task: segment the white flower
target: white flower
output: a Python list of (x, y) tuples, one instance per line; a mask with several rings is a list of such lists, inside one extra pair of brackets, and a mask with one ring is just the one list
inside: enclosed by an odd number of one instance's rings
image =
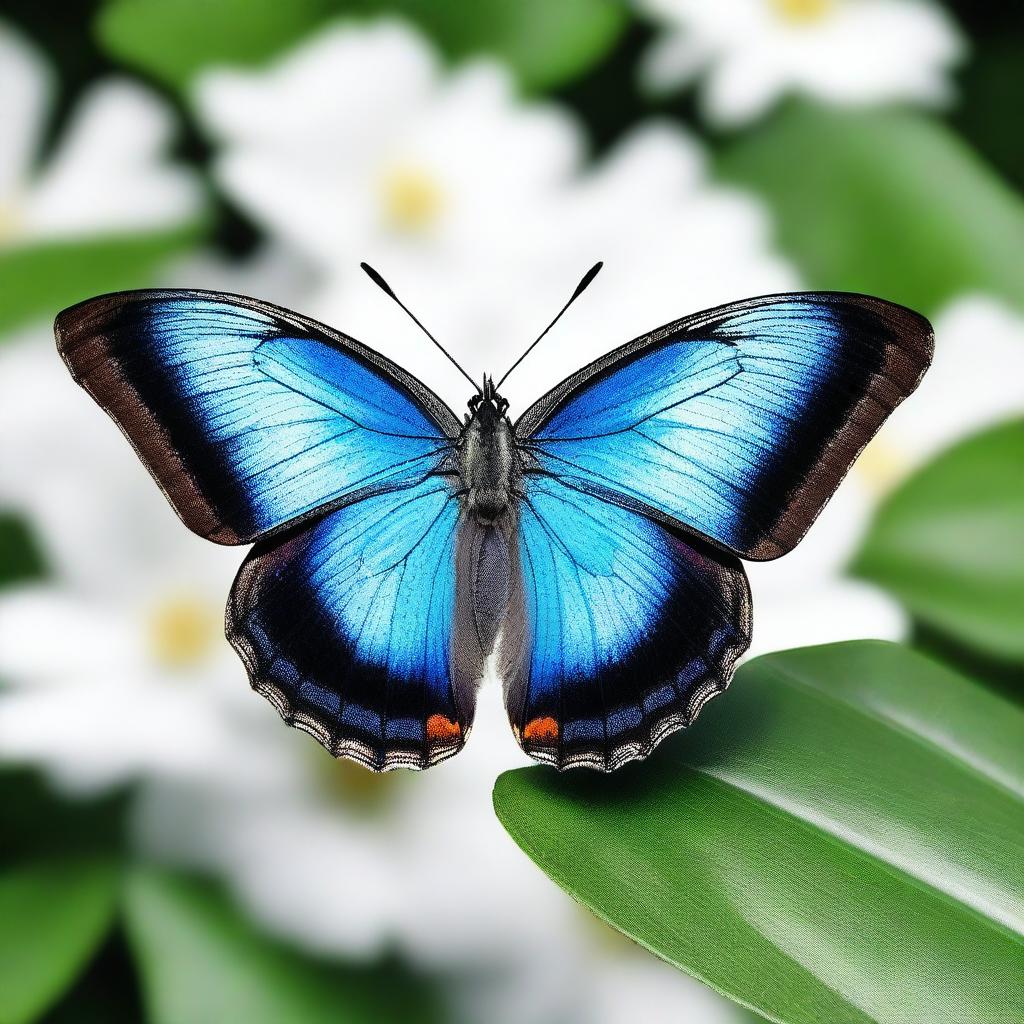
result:
[(240, 554), (217, 549), (184, 530), (115, 427), (73, 383), (48, 338), (33, 334), (7, 343), (0, 359), (0, 431), (18, 443), (7, 444), (0, 472), (0, 506), (21, 512), (34, 527), (57, 582), (0, 590), (0, 677), (6, 685), (0, 698), (0, 751), (5, 759), (46, 765), (67, 786), (89, 790), (146, 774), (204, 777), (212, 765), (224, 763), (229, 737), (221, 691), (211, 689), (227, 677), (245, 683), (222, 633), (223, 606)]
[(709, 119), (725, 126), (756, 119), (786, 93), (798, 92), (829, 103), (851, 105), (901, 101), (935, 104), (950, 98), (949, 73), (963, 52), (961, 39), (951, 19), (939, 6), (923, 0), (636, 0), (638, 6), (666, 26), (666, 33), (648, 52), (643, 71), (645, 82), (656, 90), (678, 85), (695, 76), (705, 75), (700, 98)]
[(51, 74), (41, 57), (18, 35), (0, 23), (0, 248), (50, 241), (173, 226), (197, 214), (202, 196), (191, 174), (167, 162), (165, 153), (173, 133), (173, 121), (167, 108), (149, 92), (127, 80), (107, 80), (85, 91), (54, 151), (39, 168), (35, 167), (51, 103)]
[(219, 182), (276, 239), (303, 253), (319, 273), (321, 292), (308, 311), (394, 358), (461, 409), (468, 385), (357, 269), (361, 259), (374, 265), (476, 379), (485, 369), (498, 377), (555, 313), (589, 265), (602, 258), (607, 267), (572, 317), (510, 381), (510, 397), (518, 406), (590, 358), (664, 321), (727, 299), (794, 286), (795, 276), (769, 248), (769, 221), (755, 199), (708, 183), (701, 148), (678, 128), (656, 123), (639, 129), (593, 170), (583, 170), (579, 129), (567, 113), (552, 105), (518, 101), (507, 73), (497, 65), (478, 63), (447, 74), (428, 45), (409, 29), (387, 22), (364, 27), (338, 27), (305, 44), (265, 72), (210, 72), (197, 89), (197, 109), (223, 147), (217, 163)]
[(391, 249), (419, 251), (430, 257), (506, 238), (523, 218), (538, 219), (537, 197), (559, 182), (577, 158), (578, 139), (566, 117), (553, 109), (518, 105), (508, 76), (495, 65), (476, 65), (445, 75), (435, 54), (415, 33), (399, 24), (384, 21), (367, 27), (338, 27), (324, 32), (263, 72), (218, 71), (201, 78), (196, 96), (199, 113), (225, 148), (215, 168), (224, 187), (269, 229), (329, 270), (343, 263), (355, 268), (361, 259), (383, 259)]

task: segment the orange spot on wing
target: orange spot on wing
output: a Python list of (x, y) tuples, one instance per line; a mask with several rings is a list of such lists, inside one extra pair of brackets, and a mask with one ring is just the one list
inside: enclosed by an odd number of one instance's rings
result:
[(525, 741), (547, 744), (554, 743), (558, 741), (559, 730), (557, 721), (551, 717), (542, 717), (534, 719), (527, 723), (523, 730), (522, 736)]
[(452, 721), (442, 714), (433, 714), (427, 719), (426, 726), (427, 738), (432, 741), (449, 742), (460, 740), (461, 735), (461, 729), (458, 723)]

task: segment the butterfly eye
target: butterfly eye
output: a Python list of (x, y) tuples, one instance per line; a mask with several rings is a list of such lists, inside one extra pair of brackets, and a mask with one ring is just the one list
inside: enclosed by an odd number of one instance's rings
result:
[(504, 415), (507, 410), (509, 406), (508, 401), (501, 397), (498, 402), (498, 411), (499, 415)]
[(470, 399), (468, 403), (470, 410), (475, 412), (481, 401), (483, 397), (479, 394), (474, 394)]

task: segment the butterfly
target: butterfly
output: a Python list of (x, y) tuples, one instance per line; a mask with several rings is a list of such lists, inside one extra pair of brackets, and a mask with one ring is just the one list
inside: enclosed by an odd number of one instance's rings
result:
[[(472, 727), (477, 686), (494, 654), (514, 735), (527, 754), (561, 769), (584, 766), (608, 771), (645, 756), (667, 735), (692, 723), (707, 700), (724, 691), (751, 635), (751, 597), (741, 560), (775, 559), (798, 544), (859, 453), (893, 409), (913, 391), (932, 358), (932, 328), (918, 313), (877, 298), (845, 293), (792, 293), (749, 299), (684, 317), (627, 343), (563, 380), (513, 422), (492, 376), (477, 385), (371, 267), (362, 268), (408, 313), (475, 388), (463, 420), (420, 381), (360, 342), (306, 317), (253, 298), (197, 290), (147, 290), (100, 296), (62, 311), (54, 323), (58, 347), (73, 376), (120, 426), (188, 529), (221, 544), (251, 544), (228, 599), (225, 630), (258, 693), (332, 752), (375, 770), (428, 767), (460, 751)], [(599, 263), (513, 369), (595, 277)]]

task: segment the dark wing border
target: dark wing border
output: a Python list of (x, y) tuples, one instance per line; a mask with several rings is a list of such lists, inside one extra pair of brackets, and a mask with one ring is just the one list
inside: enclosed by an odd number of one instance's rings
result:
[[(219, 543), (234, 544), (246, 542), (222, 526), (178, 453), (163, 442), (163, 429), (131, 383), (118, 369), (118, 361), (109, 350), (104, 329), (119, 311), (133, 305), (161, 301), (202, 300), (220, 302), (263, 314), (280, 323), (282, 338), (291, 327), (300, 335), (320, 340), (378, 372), (410, 394), (447, 438), (455, 440), (463, 426), (451, 408), (421, 381), (376, 351), (339, 331), (289, 309), (248, 296), (203, 289), (143, 289), (109, 293), (84, 300), (61, 311), (54, 320), (54, 332), (59, 353), (74, 380), (111, 416), (175, 509), (207, 509), (207, 528), (198, 532)], [(87, 380), (80, 367), (93, 365), (97, 361), (103, 361), (104, 372)], [(281, 525), (273, 534), (326, 510), (327, 506)], [(163, 466), (167, 484), (156, 474), (155, 466)]]
[[(800, 541), (818, 516), (812, 510), (820, 510), (892, 410), (881, 411), (876, 388), (883, 381), (898, 391), (900, 402), (914, 392), (931, 362), (934, 349), (934, 332), (927, 318), (908, 307), (863, 293), (831, 291), (809, 291), (772, 294), (724, 304), (683, 317), (634, 339), (576, 371), (537, 400), (518, 418), (513, 429), (520, 444), (528, 440), (576, 393), (597, 380), (612, 373), (665, 342), (678, 342), (692, 336), (695, 340), (717, 340), (737, 348), (737, 342), (728, 337), (716, 339), (713, 332), (720, 323), (737, 314), (778, 303), (805, 301), (837, 307), (854, 306), (877, 316), (882, 323), (890, 327), (891, 341), (886, 345), (884, 362), (869, 388), (852, 409), (842, 428), (829, 441), (829, 448), (846, 448), (851, 454), (849, 460), (820, 459), (789, 503), (790, 519), (796, 525), (786, 537), (787, 551)], [(722, 550), (738, 553), (688, 525), (634, 500), (602, 489), (602, 498), (639, 511), (687, 533), (701, 537)], [(770, 560), (782, 554), (774, 544), (740, 555), (750, 560)]]

